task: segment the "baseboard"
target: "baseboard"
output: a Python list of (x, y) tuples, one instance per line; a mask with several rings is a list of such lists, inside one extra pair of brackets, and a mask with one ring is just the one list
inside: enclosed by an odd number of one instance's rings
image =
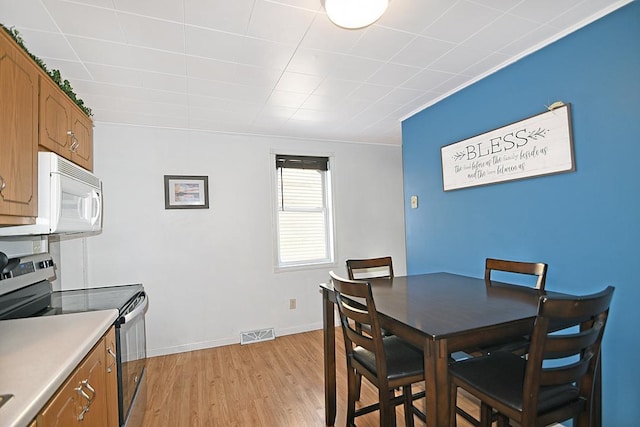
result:
[[(206, 341), (194, 343), (190, 343), (177, 346), (156, 348), (154, 349), (147, 349), (147, 357), (153, 357), (199, 350), (235, 344), (239, 344), (240, 342), (239, 334), (237, 335), (223, 338), (216, 340)], [(313, 324), (299, 325), (294, 327), (278, 329), (277, 327), (275, 330), (276, 337), (281, 336), (288, 335), (322, 329), (322, 323), (311, 323)]]

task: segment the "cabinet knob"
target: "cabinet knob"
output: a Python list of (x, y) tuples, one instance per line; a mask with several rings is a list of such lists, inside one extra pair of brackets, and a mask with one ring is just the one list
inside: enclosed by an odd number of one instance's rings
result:
[(2, 176), (0, 174), (0, 192), (6, 188), (6, 182)]

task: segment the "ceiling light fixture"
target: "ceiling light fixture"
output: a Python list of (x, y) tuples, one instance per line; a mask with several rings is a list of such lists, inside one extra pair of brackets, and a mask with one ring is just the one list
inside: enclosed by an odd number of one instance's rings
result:
[(337, 26), (348, 29), (359, 29), (371, 25), (379, 19), (385, 11), (388, 5), (388, 0), (325, 0), (324, 4), (326, 12), (330, 20)]

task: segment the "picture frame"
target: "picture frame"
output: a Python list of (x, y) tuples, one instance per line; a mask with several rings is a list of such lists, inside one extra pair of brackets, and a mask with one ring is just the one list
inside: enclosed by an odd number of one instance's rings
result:
[(164, 175), (165, 209), (209, 209), (208, 176), (172, 175)]
[(558, 102), (546, 111), (527, 118), (457, 142), (441, 147), (443, 190), (446, 191), (561, 173), (576, 171), (573, 144), (570, 104)]

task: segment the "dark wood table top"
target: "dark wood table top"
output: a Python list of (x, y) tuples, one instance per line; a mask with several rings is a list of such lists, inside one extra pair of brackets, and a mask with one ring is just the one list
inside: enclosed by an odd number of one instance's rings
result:
[(536, 314), (539, 297), (545, 294), (553, 294), (531, 288), (492, 281), (490, 285), (482, 278), (476, 278), (447, 273), (431, 273), (411, 276), (397, 276), (392, 279), (369, 279), (377, 309), (380, 316), (408, 326), (425, 335), (431, 336), (434, 340), (453, 337), (462, 333), (467, 334), (490, 327), (520, 321), (533, 320)]

